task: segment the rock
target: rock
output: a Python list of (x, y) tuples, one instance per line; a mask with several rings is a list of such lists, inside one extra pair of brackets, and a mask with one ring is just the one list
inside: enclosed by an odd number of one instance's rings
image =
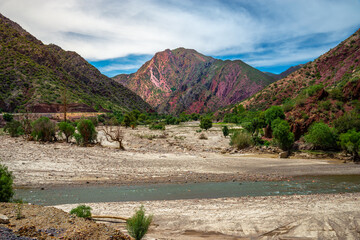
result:
[(288, 158), (289, 156), (289, 152), (288, 151), (284, 151), (284, 152), (279, 153), (279, 158)]
[(9, 219), (6, 215), (0, 214), (0, 224), (8, 224), (9, 223)]

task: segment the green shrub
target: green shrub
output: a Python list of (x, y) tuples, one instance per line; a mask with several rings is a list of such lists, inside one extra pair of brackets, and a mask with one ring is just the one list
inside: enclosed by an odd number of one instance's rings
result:
[(129, 234), (136, 240), (141, 240), (145, 235), (146, 234), (151, 223), (153, 218), (153, 216), (151, 215), (147, 217), (145, 215), (145, 211), (143, 206), (142, 205), (131, 218), (127, 220), (127, 229)]
[(21, 123), (19, 121), (13, 120), (11, 121), (6, 123), (6, 125), (4, 127), (4, 131), (9, 133), (11, 137), (17, 137), (23, 134), (24, 134), (24, 130)]
[(158, 124), (154, 123), (150, 125), (149, 128), (149, 129), (154, 130), (165, 130), (165, 124), (163, 123), (156, 123)]
[[(88, 144), (93, 143), (96, 141), (97, 133), (94, 125), (92, 121), (87, 119), (83, 119), (81, 120), (80, 120), (77, 126), (77, 130), (78, 132), (81, 136), (81, 144), (85, 145)], [(75, 138), (77, 137), (75, 136), (74, 136)]]
[(252, 138), (250, 134), (244, 131), (235, 131), (233, 135), (231, 136), (230, 145), (235, 147), (239, 149), (243, 149), (249, 147), (249, 146), (253, 146), (253, 143)]
[(211, 128), (212, 126), (212, 119), (209, 117), (203, 117), (202, 119), (201, 117), (200, 124), (200, 128), (207, 130)]
[(73, 136), (75, 139), (77, 145), (80, 145), (82, 142), (82, 138), (81, 134), (75, 132), (73, 135)]
[(229, 130), (227, 126), (224, 126), (223, 125), (222, 130), (224, 137), (227, 137), (229, 134)]
[(321, 109), (329, 111), (332, 104), (331, 103), (329, 100), (325, 100), (327, 101), (323, 101), (319, 102), (319, 106)]
[(273, 120), (278, 119), (276, 118), (285, 119), (285, 115), (283, 109), (279, 106), (272, 106), (266, 110), (264, 114), (266, 125), (267, 123), (270, 127), (271, 125)]
[(344, 99), (344, 95), (342, 91), (338, 88), (335, 88), (329, 91), (329, 93), (330, 97), (335, 100), (343, 101)]
[(70, 142), (69, 141), (73, 135), (75, 131), (75, 127), (70, 124), (71, 123), (65, 122), (60, 122), (58, 126), (59, 126), (60, 133), (65, 135), (66, 141), (66, 142)]
[(279, 119), (277, 119), (273, 121), (272, 126), (274, 139), (276, 143), (282, 150), (286, 151), (290, 150), (293, 145), (294, 141), (294, 134), (290, 131), (290, 127), (287, 121)]
[(356, 132), (355, 130), (350, 130), (345, 133), (342, 133), (339, 138), (340, 140), (340, 144), (342, 149), (351, 154), (352, 154), (353, 158), (354, 161), (358, 161), (360, 160), (359, 156), (360, 144), (360, 132)]
[(308, 132), (305, 136), (305, 141), (312, 144), (317, 149), (321, 149), (325, 150), (330, 149), (337, 149), (337, 145), (336, 140), (337, 140), (337, 136), (333, 128), (330, 128), (327, 124), (320, 122), (321, 123), (316, 123), (311, 126)]
[(123, 124), (126, 126), (124, 127), (129, 127), (135, 125), (136, 127), (136, 119), (132, 114), (128, 113), (124, 115), (124, 117)]
[(3, 115), (3, 119), (7, 122), (11, 122), (13, 119), (13, 115), (8, 113), (4, 113)]
[(73, 208), (70, 212), (70, 214), (76, 215), (78, 217), (89, 219), (90, 219), (92, 215), (91, 213), (91, 209), (92, 211), (91, 207), (84, 205), (80, 205), (75, 208)]
[(33, 130), (31, 135), (32, 135), (35, 140), (40, 141), (53, 141), (55, 138), (55, 123), (50, 120), (49, 118), (45, 117), (40, 117), (39, 119), (35, 120), (32, 124), (32, 126)]
[(0, 202), (10, 202), (14, 194), (13, 188), (12, 186), (13, 182), (13, 178), (12, 174), (5, 165), (1, 164), (0, 165)]

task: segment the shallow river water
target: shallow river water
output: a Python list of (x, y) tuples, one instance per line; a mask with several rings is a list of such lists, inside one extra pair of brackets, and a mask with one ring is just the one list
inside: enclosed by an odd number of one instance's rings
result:
[(300, 177), (290, 181), (286, 181), (264, 182), (266, 181), (250, 182), (196, 183), (180, 184), (161, 184), (130, 186), (96, 186), (68, 187), (44, 189), (16, 189), (16, 193), (15, 198), (20, 198), (25, 201), (30, 203), (44, 205), (50, 205), (79, 203), (102, 202), (138, 201), (149, 200), (170, 200), (183, 199), (206, 198), (232, 197), (253, 196), (262, 196), (291, 195), (296, 194), (301, 195), (325, 193), (360, 192), (360, 175), (337, 176), (314, 176)]

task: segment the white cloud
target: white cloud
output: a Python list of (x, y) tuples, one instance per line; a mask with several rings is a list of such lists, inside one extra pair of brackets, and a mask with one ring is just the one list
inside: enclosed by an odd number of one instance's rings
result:
[[(296, 59), (308, 59), (319, 53), (330, 43), (342, 40), (360, 25), (360, 0), (346, 0), (342, 1), (330, 0), (303, 0), (299, 1), (279, 0), (249, 0), (229, 1), (211, 0), (207, 1), (195, 0), (170, 1), (150, 0), (39, 0), (2, 0), (0, 4), (0, 12), (16, 22), (45, 43), (54, 43), (67, 50), (74, 50), (87, 59), (96, 60), (123, 57), (132, 54), (153, 54), (158, 51), (180, 47), (191, 48), (208, 55), (224, 55), (249, 54), (249, 62), (257, 65), (266, 64), (273, 64)], [(323, 45), (316, 49), (310, 47), (303, 49), (298, 38), (321, 33), (328, 33), (328, 39), (324, 39)], [(279, 47), (275, 44), (285, 40), (292, 41), (284, 45), (278, 56), (265, 53), (268, 48), (263, 44)], [(258, 59), (251, 59), (251, 53), (264, 53), (253, 55)], [(271, 63), (269, 57), (277, 59)]]

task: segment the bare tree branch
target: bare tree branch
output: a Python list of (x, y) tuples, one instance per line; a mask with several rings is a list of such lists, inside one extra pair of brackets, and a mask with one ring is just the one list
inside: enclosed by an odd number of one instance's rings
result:
[(124, 150), (126, 149), (122, 146), (122, 142), (124, 138), (124, 134), (120, 126), (104, 126), (102, 129), (105, 134), (107, 141), (112, 142), (118, 142), (119, 144), (119, 149)]

